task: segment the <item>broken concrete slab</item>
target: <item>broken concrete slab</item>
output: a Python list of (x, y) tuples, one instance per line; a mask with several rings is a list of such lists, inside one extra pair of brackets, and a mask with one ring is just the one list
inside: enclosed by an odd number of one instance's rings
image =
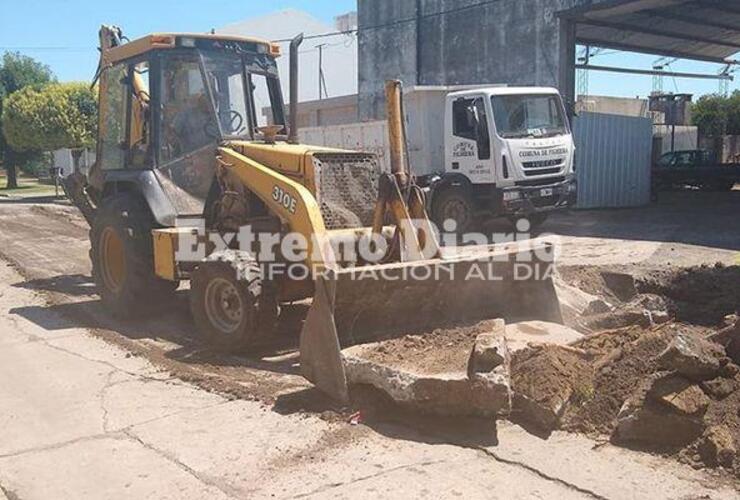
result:
[(571, 322), (582, 315), (587, 314), (586, 312), (591, 304), (595, 302), (604, 302), (596, 296), (588, 293), (581, 289), (566, 283), (559, 277), (555, 275), (554, 283), (563, 317), (566, 322)]
[(704, 434), (698, 448), (701, 457), (705, 464), (713, 467), (719, 465), (728, 468), (732, 468), (737, 452), (733, 436), (729, 429), (723, 425), (709, 427)]
[(611, 330), (636, 325), (644, 327), (648, 327), (652, 325), (651, 315), (645, 310), (631, 305), (606, 313), (593, 315), (582, 319), (579, 324), (588, 330), (595, 332), (605, 330)]
[(560, 324), (541, 321), (529, 321), (516, 323), (506, 325), (505, 331), (508, 348), (511, 353), (522, 350), (532, 345), (540, 345), (544, 344), (565, 346), (570, 345), (582, 339), (584, 335), (573, 329)]
[(505, 329), (506, 326), (504, 320), (496, 320), (493, 331), (478, 335), (475, 342), (468, 364), (468, 376), (472, 378), (475, 374), (482, 373), (491, 373), (496, 367), (509, 363), (509, 354), (506, 340)]
[(677, 413), (692, 416), (700, 416), (705, 413), (710, 403), (709, 399), (701, 389), (690, 381), (680, 376), (671, 375), (655, 379), (655, 381), (649, 391), (649, 397), (653, 398)]
[(602, 299), (596, 299), (589, 302), (588, 306), (584, 309), (582, 314), (585, 316), (589, 316), (608, 313), (612, 311), (614, 308)]
[(720, 361), (724, 356), (721, 347), (694, 334), (681, 330), (662, 353), (658, 357), (658, 363), (661, 368), (676, 372), (694, 380), (709, 380), (717, 377), (722, 366)]
[(601, 275), (605, 284), (616, 297), (623, 301), (628, 301), (634, 298), (638, 294), (634, 277), (630, 274), (615, 272), (602, 272)]
[[(397, 403), (423, 412), (442, 415), (465, 415), (486, 416), (506, 414), (511, 410), (512, 401), (509, 374), (510, 357), (515, 352), (525, 350), (531, 346), (561, 346), (565, 358), (580, 358), (575, 349), (567, 350), (568, 345), (583, 338), (579, 332), (559, 324), (536, 321), (507, 325), (501, 320), (490, 320), (466, 327), (436, 331), (424, 336), (414, 335), (347, 348), (342, 351), (349, 385), (366, 384), (379, 389)], [(532, 390), (524, 390), (521, 394), (522, 405), (532, 407), (526, 412), (538, 415), (534, 418), (550, 428), (560, 416), (573, 389), (564, 389), (563, 393), (542, 398), (534, 387), (541, 383), (536, 368), (532, 373)], [(587, 369), (584, 361), (577, 371)], [(540, 415), (539, 404), (545, 408)]]
[(640, 403), (636, 404), (632, 401), (628, 400), (623, 406), (618, 416), (618, 423), (615, 435), (617, 442), (626, 443), (637, 443), (663, 447), (682, 447), (692, 442), (701, 435), (703, 428), (701, 421), (691, 418), (668, 412), (654, 406)]
[(718, 344), (724, 348), (727, 355), (735, 364), (740, 364), (740, 321), (735, 321), (733, 324), (708, 337), (709, 340)]
[(713, 380), (702, 382), (701, 385), (702, 389), (713, 398), (720, 401), (731, 395), (737, 389), (737, 384), (735, 380), (730, 378), (718, 378)]
[(499, 366), (489, 373), (476, 374), (471, 379), (464, 370), (440, 374), (429, 374), (395, 366), (390, 366), (371, 360), (367, 353), (377, 348), (379, 343), (374, 343), (351, 347), (342, 351), (346, 374), (349, 385), (369, 385), (383, 392), (399, 405), (424, 413), (446, 416), (477, 416), (488, 417), (506, 414), (510, 411), (511, 399), (508, 370), (508, 366)]
[(633, 395), (625, 401), (617, 417), (617, 426), (613, 436), (617, 442), (626, 443), (636, 443), (664, 448), (680, 448), (696, 440), (704, 432), (704, 425), (700, 416), (696, 416), (680, 413), (662, 401), (656, 400), (655, 396), (661, 392), (653, 388), (674, 376), (670, 374), (660, 373), (643, 382)]

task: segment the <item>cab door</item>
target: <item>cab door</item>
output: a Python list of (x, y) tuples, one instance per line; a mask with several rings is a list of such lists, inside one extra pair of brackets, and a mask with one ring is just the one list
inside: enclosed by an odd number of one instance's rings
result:
[(159, 108), (157, 166), (157, 175), (178, 216), (198, 216), (203, 214), (207, 197), (212, 186), (217, 164), (215, 152), (219, 137), (218, 121), (210, 95), (205, 73), (197, 53), (185, 52), (181, 53), (169, 52), (160, 57), (158, 68), (158, 98)]
[(446, 149), (446, 172), (451, 173), (459, 173), (467, 177), (473, 184), (494, 183), (494, 168), (491, 151), (491, 138), (486, 100), (483, 96), (465, 96), (452, 99), (451, 111), (448, 115)]

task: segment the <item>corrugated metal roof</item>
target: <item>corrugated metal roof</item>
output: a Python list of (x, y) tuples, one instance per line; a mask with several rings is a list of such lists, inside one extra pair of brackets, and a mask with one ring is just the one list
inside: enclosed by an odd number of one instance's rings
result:
[(617, 49), (644, 52), (716, 62), (735, 58), (740, 50), (740, 0), (607, 0), (561, 13), (577, 22), (576, 37), (579, 44), (609, 47)]

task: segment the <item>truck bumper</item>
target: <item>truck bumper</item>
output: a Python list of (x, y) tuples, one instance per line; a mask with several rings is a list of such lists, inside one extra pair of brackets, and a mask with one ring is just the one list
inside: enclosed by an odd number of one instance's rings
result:
[(518, 186), (502, 189), (501, 212), (508, 215), (525, 215), (567, 209), (576, 204), (577, 190), (577, 184), (574, 178), (558, 183), (533, 187)]

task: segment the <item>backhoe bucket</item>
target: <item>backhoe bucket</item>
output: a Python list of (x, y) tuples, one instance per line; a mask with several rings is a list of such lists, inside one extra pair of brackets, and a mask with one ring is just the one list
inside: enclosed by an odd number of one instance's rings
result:
[(301, 365), (304, 376), (322, 390), (340, 401), (347, 401), (348, 390), (341, 349), (350, 346), (411, 334), (422, 335), (438, 328), (471, 323), (488, 319), (503, 318), (510, 321), (539, 320), (562, 323), (559, 303), (552, 280), (553, 249), (546, 244), (524, 248), (518, 244), (512, 244), (497, 250), (488, 247), (468, 250), (466, 254), (438, 259), (342, 269), (317, 277), (313, 303), (301, 335)]

